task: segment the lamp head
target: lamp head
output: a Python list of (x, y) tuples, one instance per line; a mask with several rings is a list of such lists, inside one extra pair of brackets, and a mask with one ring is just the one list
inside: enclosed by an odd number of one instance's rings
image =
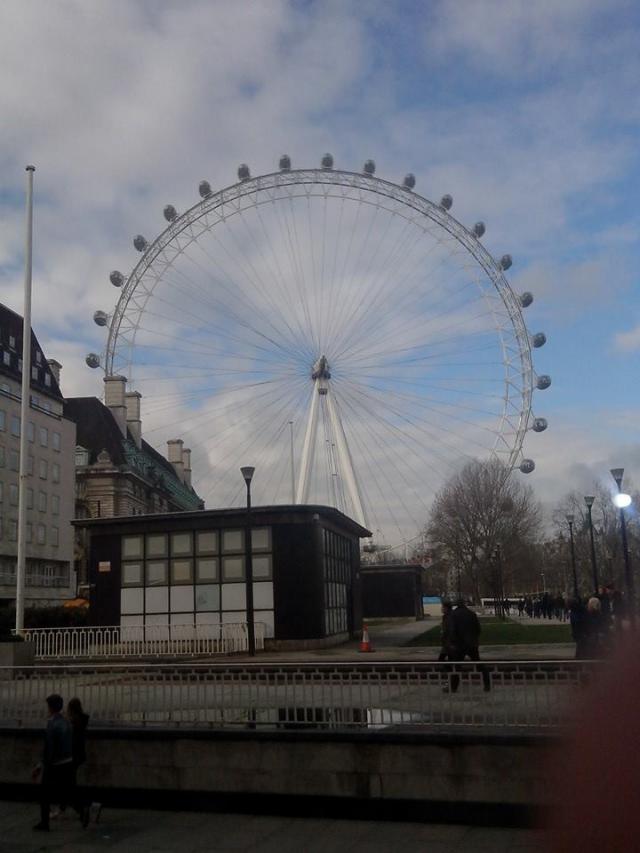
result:
[(624, 472), (624, 468), (615, 468), (610, 470), (610, 472), (617, 484), (619, 489), (621, 489)]
[(628, 507), (632, 501), (631, 495), (621, 492), (613, 496), (613, 502), (615, 506), (621, 509)]
[(584, 501), (587, 507), (590, 508), (593, 506), (595, 500), (595, 496), (591, 495), (586, 495), (588, 496), (584, 496)]
[(565, 516), (566, 520), (569, 525), (573, 524), (575, 520), (575, 515), (572, 513), (567, 513)]
[(241, 468), (241, 472), (244, 479), (247, 484), (250, 484), (255, 471), (255, 467), (249, 466), (245, 466)]

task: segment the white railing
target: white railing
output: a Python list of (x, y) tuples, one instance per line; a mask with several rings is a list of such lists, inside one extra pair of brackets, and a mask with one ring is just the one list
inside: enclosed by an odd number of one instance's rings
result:
[[(41, 666), (17, 669), (0, 668), (0, 727), (42, 725), (45, 697), (55, 691), (66, 700), (77, 695), (91, 716), (92, 726), (282, 729), (456, 730), (503, 732), (509, 730), (553, 731), (568, 724), (572, 709), (582, 705), (585, 683), (596, 677), (603, 663), (567, 661), (505, 662), (484, 663), (491, 682), (491, 691), (483, 691), (482, 673), (477, 665), (436, 663), (252, 664), (112, 664), (101, 666)], [(451, 693), (455, 673), (460, 675), (458, 690)]]
[[(90, 658), (113, 657), (202, 656), (248, 652), (247, 623), (215, 623), (217, 624), (132, 626), (95, 626), (27, 629), (23, 632), (25, 639), (34, 643), (36, 659)], [(257, 650), (264, 650), (265, 623), (255, 623), (255, 644)]]

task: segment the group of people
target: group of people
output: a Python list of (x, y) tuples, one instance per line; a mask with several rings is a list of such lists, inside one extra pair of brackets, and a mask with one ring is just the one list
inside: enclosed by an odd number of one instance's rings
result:
[(569, 602), (562, 594), (555, 595), (545, 591), (542, 595), (536, 597), (528, 596), (521, 599), (517, 602), (518, 615), (522, 617), (525, 613), (530, 618), (538, 618), (557, 619), (564, 622), (568, 617), (569, 607)]
[[(463, 600), (459, 599), (456, 603), (455, 609), (450, 601), (442, 601), (442, 645), (438, 661), (464, 661), (466, 657), (475, 662), (480, 661), (479, 650), (479, 641), (481, 630), (480, 622), (476, 614), (466, 606)], [(459, 687), (460, 677), (458, 673), (452, 672), (449, 682), (443, 689), (447, 692), (455, 693)], [(490, 676), (488, 670), (483, 667), (479, 667), (482, 676), (484, 691), (488, 692), (491, 688)]]
[[(33, 827), (37, 831), (48, 831), (50, 827), (50, 817), (64, 812), (69, 804), (78, 815), (83, 827), (87, 828), (90, 817), (90, 805), (76, 786), (77, 770), (86, 760), (86, 732), (90, 716), (84, 712), (79, 698), (72, 698), (68, 703), (65, 715), (63, 714), (64, 702), (59, 694), (52, 694), (46, 698), (48, 715), (42, 759), (33, 769), (32, 776), (34, 782), (40, 782), (41, 789), (40, 802), (40, 821)], [(51, 812), (54, 805), (59, 805), (59, 813)]]

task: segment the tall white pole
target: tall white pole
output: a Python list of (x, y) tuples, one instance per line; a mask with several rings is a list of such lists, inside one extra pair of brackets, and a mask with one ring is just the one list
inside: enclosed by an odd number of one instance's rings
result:
[(26, 523), (28, 463), (28, 421), (30, 405), (31, 343), (31, 309), (32, 263), (33, 209), (33, 174), (36, 168), (29, 164), (26, 168), (27, 177), (25, 261), (23, 328), (22, 376), (20, 441), (19, 489), (17, 561), (16, 574), (16, 634), (22, 633), (24, 626), (24, 596), (26, 565)]
[(291, 499), (294, 505), (296, 501), (295, 488), (295, 477), (294, 454), (294, 444), (293, 421), (289, 421), (290, 433), (290, 455), (291, 477)]
[(341, 419), (333, 396), (329, 390), (326, 396), (328, 412), (335, 439), (339, 468), (345, 482), (352, 506), (353, 518), (364, 527), (367, 526), (358, 484), (352, 459)]
[(308, 500), (311, 470), (314, 456), (316, 431), (317, 429), (317, 420), (319, 389), (319, 380), (315, 378), (312, 392), (300, 466), (295, 504), (305, 504)]

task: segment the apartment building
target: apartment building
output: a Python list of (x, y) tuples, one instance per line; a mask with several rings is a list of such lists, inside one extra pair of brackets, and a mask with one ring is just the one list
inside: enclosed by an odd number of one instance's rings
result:
[[(58, 603), (75, 595), (75, 576), (72, 570), (73, 552), (73, 530), (70, 522), (74, 514), (74, 463), (76, 439), (75, 424), (63, 415), (63, 396), (60, 390), (60, 363), (46, 359), (33, 330), (31, 336), (31, 391), (28, 423), (28, 461), (25, 603), (27, 607)], [(15, 601), (20, 455), (23, 318), (0, 303), (0, 606)]]
[[(75, 457), (76, 503), (75, 515), (78, 519), (144, 515), (198, 510), (204, 508), (204, 503), (194, 490), (191, 481), (191, 450), (184, 448), (182, 439), (171, 439), (167, 444), (167, 459), (142, 438), (141, 393), (134, 391), (126, 393), (126, 379), (122, 376), (105, 376), (105, 404), (94, 397), (70, 398), (65, 401), (64, 414), (77, 424), (77, 443)], [(79, 527), (76, 539), (75, 567), (78, 575), (81, 593), (89, 592), (87, 565), (88, 544), (84, 528)]]

